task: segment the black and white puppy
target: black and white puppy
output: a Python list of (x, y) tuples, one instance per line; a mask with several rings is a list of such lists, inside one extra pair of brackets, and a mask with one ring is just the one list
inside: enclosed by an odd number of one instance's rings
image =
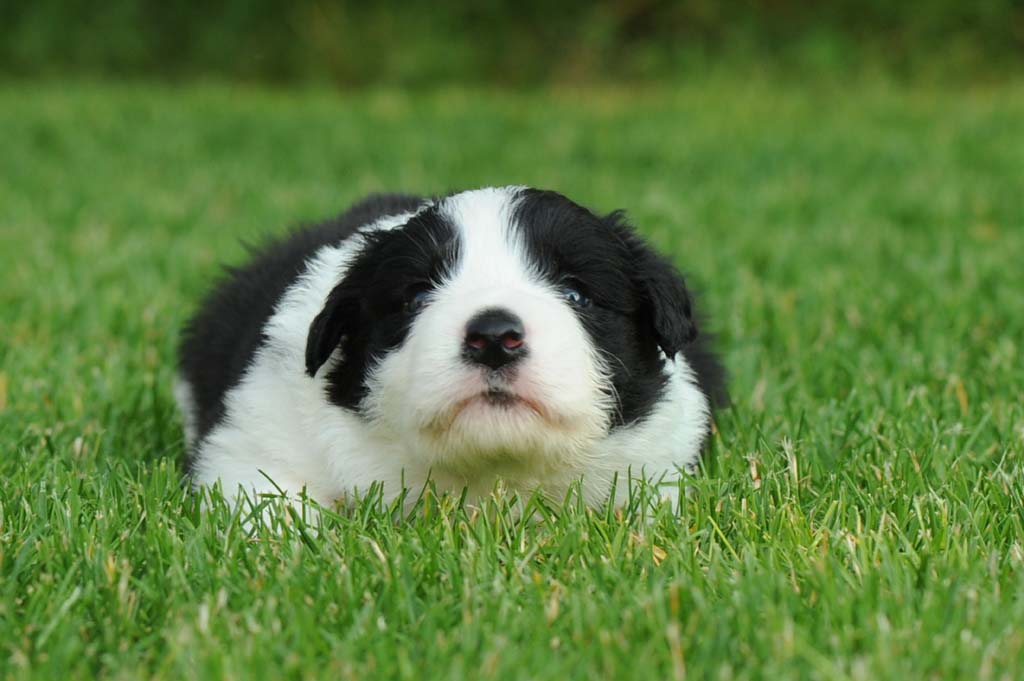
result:
[(433, 481), (440, 490), (467, 491), (471, 499), (489, 493), (498, 481), (521, 493), (539, 490), (557, 499), (578, 479), (588, 504), (602, 504), (613, 491), (621, 502), (629, 480), (641, 477), (664, 484), (665, 496), (676, 497), (680, 472), (695, 468), (711, 425), (711, 408), (725, 400), (722, 367), (697, 332), (692, 299), (679, 273), (645, 244), (617, 212), (602, 218), (554, 192), (513, 187), (480, 189), (433, 199), (391, 195), (369, 197), (335, 220), (298, 231), (257, 251), (249, 264), (228, 271), (184, 330), (176, 395), (184, 416), (189, 475), (195, 487), (220, 481), (227, 495), (283, 491), (329, 504), (381, 482), (386, 499)]

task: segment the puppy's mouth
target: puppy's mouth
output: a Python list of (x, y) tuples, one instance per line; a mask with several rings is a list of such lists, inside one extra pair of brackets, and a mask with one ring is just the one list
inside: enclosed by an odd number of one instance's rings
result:
[(462, 400), (456, 404), (453, 417), (457, 418), (466, 409), (471, 406), (484, 406), (488, 408), (507, 410), (513, 410), (519, 408), (526, 408), (541, 417), (547, 419), (548, 415), (547, 411), (536, 401), (522, 396), (503, 388), (491, 387), (477, 394)]
[(509, 408), (515, 406), (517, 401), (522, 401), (520, 397), (509, 391), (498, 389), (490, 389), (470, 399), (479, 399), (492, 406)]

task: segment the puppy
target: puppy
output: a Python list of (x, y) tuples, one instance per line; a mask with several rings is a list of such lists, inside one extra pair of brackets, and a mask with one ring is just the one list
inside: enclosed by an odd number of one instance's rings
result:
[(710, 428), (712, 408), (726, 401), (723, 368), (697, 331), (693, 301), (679, 273), (635, 234), (620, 212), (600, 217), (555, 192), (508, 186), (473, 190), (433, 199), (399, 195), (371, 196), (335, 220), (301, 229), (256, 251), (250, 263), (227, 271), (183, 331), (176, 396), (184, 419), (188, 476), (196, 488), (220, 481), (227, 496), (285, 492), (294, 498), (304, 493), (326, 506), (381, 483), (385, 500), (427, 484), (478, 498), (491, 492), (497, 481), (525, 495), (537, 490), (558, 500), (577, 480), (588, 505), (627, 499), (625, 485), (638, 478), (663, 485), (665, 497), (676, 498), (680, 473), (695, 469)]

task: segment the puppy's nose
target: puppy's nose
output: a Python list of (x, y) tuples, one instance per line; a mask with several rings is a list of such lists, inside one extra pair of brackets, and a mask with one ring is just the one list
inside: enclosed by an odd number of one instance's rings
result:
[(463, 356), (467, 361), (496, 369), (506, 366), (526, 354), (526, 346), (524, 340), (524, 330), (522, 322), (516, 315), (505, 309), (496, 308), (483, 311), (472, 318), (467, 324), (463, 347)]

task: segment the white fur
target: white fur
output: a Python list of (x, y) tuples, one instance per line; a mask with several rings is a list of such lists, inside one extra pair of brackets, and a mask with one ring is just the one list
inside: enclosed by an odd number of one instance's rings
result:
[[(336, 356), (312, 378), (305, 373), (306, 333), (330, 291), (343, 276), (365, 233), (404, 225), (411, 213), (369, 225), (343, 243), (318, 250), (303, 275), (286, 292), (265, 328), (266, 342), (237, 386), (226, 395), (226, 417), (201, 442), (195, 443), (195, 408), (188, 384), (181, 380), (174, 393), (185, 416), (186, 441), (196, 448), (194, 484), (221, 482), (225, 493), (273, 493), (277, 487), (295, 496), (302, 491), (327, 506), (382, 483), (386, 500), (396, 497), (404, 487), (417, 493), (429, 479), (442, 489), (467, 490), (471, 498), (489, 494), (498, 480), (524, 495), (537, 488), (558, 499), (579, 479), (588, 504), (603, 503), (617, 478), (616, 500), (623, 501), (629, 477), (666, 482), (666, 496), (676, 497), (680, 472), (695, 467), (709, 422), (709, 406), (683, 357), (666, 362), (670, 375), (665, 393), (650, 415), (638, 423), (609, 431), (611, 403), (606, 368), (570, 307), (531, 270), (525, 253), (510, 233), (513, 188), (470, 191), (442, 200), (441, 209), (460, 231), (461, 251), (458, 266), (435, 291), (413, 325), (402, 347), (386, 355), (370, 374), (367, 416), (357, 416), (326, 401), (325, 378)], [(466, 323), (475, 313), (490, 307), (507, 307), (522, 318), (530, 349), (509, 387), (536, 407), (495, 408), (476, 398), (488, 385), (481, 372), (458, 359)]]

